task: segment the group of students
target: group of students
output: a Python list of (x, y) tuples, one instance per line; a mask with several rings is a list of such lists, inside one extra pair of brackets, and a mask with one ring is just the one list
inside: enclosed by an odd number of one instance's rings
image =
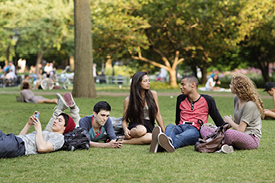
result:
[[(224, 153), (230, 153), (234, 148), (239, 149), (254, 149), (258, 148), (261, 136), (261, 129), (262, 123), (261, 119), (265, 116), (263, 104), (253, 82), (246, 76), (242, 74), (235, 74), (232, 78), (230, 86), (231, 92), (236, 95), (234, 101), (234, 119), (230, 116), (225, 116), (222, 118), (217, 108), (214, 98), (208, 95), (198, 94), (198, 79), (193, 75), (186, 76), (182, 79), (180, 87), (182, 94), (177, 97), (176, 110), (176, 117), (175, 124), (170, 124), (165, 127), (159, 109), (157, 93), (150, 90), (150, 82), (146, 72), (138, 72), (133, 77), (131, 85), (130, 96), (126, 98), (124, 104), (123, 127), (125, 138), (122, 143), (135, 144), (150, 144), (150, 152), (154, 153), (163, 151), (174, 152), (175, 149), (189, 145), (194, 145), (201, 136), (203, 138), (215, 131), (215, 129), (206, 125), (209, 114), (217, 127), (221, 126), (228, 122), (233, 128), (226, 131), (224, 141), (225, 145), (222, 149)], [(159, 125), (154, 127), (155, 119)]]
[[(10, 135), (0, 134), (0, 146), (3, 147), (21, 146), (20, 153), (7, 153), (5, 148), (0, 150), (0, 158), (7, 157), (14, 157), (23, 155), (54, 151), (60, 149), (64, 140), (61, 136), (56, 138), (57, 134), (61, 135), (73, 129), (77, 126), (84, 128), (89, 133), (90, 147), (102, 147), (119, 148), (124, 144), (150, 144), (150, 152), (154, 153), (166, 151), (173, 152), (178, 148), (190, 145), (194, 145), (200, 137), (205, 137), (216, 130), (205, 125), (210, 115), (217, 127), (228, 123), (233, 127), (225, 132), (224, 145), (231, 148), (222, 148), (224, 153), (230, 153), (234, 149), (254, 149), (258, 148), (261, 136), (261, 129), (262, 123), (261, 119), (265, 116), (263, 104), (251, 80), (246, 76), (242, 74), (235, 74), (232, 78), (230, 86), (231, 92), (236, 95), (234, 101), (234, 119), (230, 116), (225, 116), (222, 118), (217, 108), (214, 98), (208, 95), (200, 94), (197, 92), (199, 82), (195, 76), (190, 75), (183, 78), (180, 87), (182, 94), (177, 97), (176, 110), (176, 117), (175, 124), (170, 124), (165, 127), (159, 108), (157, 92), (150, 89), (150, 81), (146, 72), (138, 72), (133, 75), (130, 90), (130, 95), (125, 99), (122, 126), (124, 133), (124, 137), (118, 142), (111, 121), (109, 118), (111, 107), (106, 101), (100, 101), (94, 106), (93, 115), (81, 118), (79, 116), (79, 110), (70, 93), (66, 93), (63, 97), (57, 93), (58, 104), (45, 130), (42, 133), (40, 121), (32, 115), (26, 125), (18, 136)], [(108, 136), (109, 140), (106, 144), (97, 142), (102, 138), (105, 131)], [(35, 126), (35, 132), (25, 135), (32, 124)], [(66, 108), (70, 108), (71, 117), (63, 112)], [(28, 151), (30, 144), (33, 146), (31, 152)], [(19, 152), (16, 148), (12, 151)], [(154, 125), (157, 120), (157, 126)], [(5, 141), (6, 137), (9, 140)]]

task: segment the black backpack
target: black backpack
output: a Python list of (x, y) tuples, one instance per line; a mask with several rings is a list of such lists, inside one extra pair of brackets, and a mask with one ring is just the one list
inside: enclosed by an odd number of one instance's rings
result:
[(88, 137), (89, 135), (87, 131), (80, 127), (78, 127), (69, 132), (64, 134), (64, 144), (62, 148), (61, 148), (62, 150), (73, 151), (77, 149), (86, 149), (88, 150), (90, 146), (89, 143), (89, 139)]

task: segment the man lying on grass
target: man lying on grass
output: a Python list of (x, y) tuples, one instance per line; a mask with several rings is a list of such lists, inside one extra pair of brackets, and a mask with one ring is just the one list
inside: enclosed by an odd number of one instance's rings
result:
[[(92, 116), (88, 116), (80, 119), (79, 124), (79, 126), (89, 132), (90, 142), (90, 147), (104, 147), (115, 148), (119, 148), (123, 145), (121, 141), (116, 142), (117, 137), (116, 137), (111, 120), (109, 118), (111, 107), (108, 103), (104, 101), (101, 101), (94, 105), (93, 114)], [(110, 140), (108, 143), (98, 143), (102, 138), (104, 134), (105, 130)]]
[[(39, 112), (35, 110), (34, 115), (32, 115), (25, 126), (21, 131), (20, 134), (16, 136), (12, 133), (5, 135), (0, 129), (0, 158), (11, 158), (26, 155), (42, 153), (46, 153), (58, 150), (63, 146), (64, 142), (64, 138), (63, 134), (69, 132), (75, 128), (75, 124), (73, 119), (62, 111), (68, 107), (61, 95), (57, 94), (58, 99), (58, 103), (52, 116), (45, 130), (46, 131), (42, 131), (40, 120), (34, 116)], [(34, 124), (35, 131), (31, 133), (27, 134), (28, 130)]]

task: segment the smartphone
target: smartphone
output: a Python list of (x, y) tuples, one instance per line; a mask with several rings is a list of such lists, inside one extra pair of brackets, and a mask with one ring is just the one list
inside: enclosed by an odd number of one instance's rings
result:
[(40, 113), (36, 113), (35, 116), (38, 120), (39, 118)]

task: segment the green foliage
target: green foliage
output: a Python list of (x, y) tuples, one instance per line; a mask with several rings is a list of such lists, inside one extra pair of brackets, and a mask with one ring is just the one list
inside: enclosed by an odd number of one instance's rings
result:
[(251, 65), (255, 65), (261, 69), (263, 77), (265, 82), (269, 81), (269, 63), (273, 63), (275, 59), (275, 54), (273, 50), (275, 49), (275, 23), (274, 25), (275, 17), (275, 13), (274, 8), (275, 10), (274, 0), (264, 0), (262, 1), (249, 1), (240, 13), (240, 19), (241, 23), (238, 29), (238, 35), (239, 35), (237, 40), (239, 41), (241, 50), (240, 55), (241, 56), (250, 62)]
[[(169, 83), (165, 82), (150, 82), (150, 87), (152, 90), (163, 89), (173, 89), (173, 88)], [(178, 89), (180, 87), (179, 83), (178, 85)]]
[[(175, 0), (160, 0), (156, 1), (148, 0), (95, 0), (90, 2), (91, 13), (94, 60), (100, 62), (105, 61), (108, 55), (112, 59), (129, 59), (135, 55), (135, 61), (130, 61), (129, 65), (139, 70), (145, 70), (149, 72), (154, 72), (162, 66), (171, 71), (175, 70), (177, 65), (183, 68), (187, 67), (193, 71), (198, 67), (203, 71), (212, 66), (220, 70), (231, 70), (251, 66), (261, 68), (265, 81), (268, 77), (268, 63), (274, 62), (275, 37), (274, 10), (274, 0), (251, 1), (245, 0), (228, 0), (224, 1), (208, 0), (179, 1)], [(4, 60), (6, 56), (8, 47), (10, 47), (9, 58), (14, 57), (14, 47), (15, 43), (11, 37), (16, 26), (20, 34), (17, 50), (20, 56), (41, 53), (46, 57), (52, 58), (58, 54), (59, 59), (64, 59), (74, 54), (74, 21), (73, 0), (42, 0), (38, 1), (30, 0), (1, 0), (0, 5), (0, 60)]]
[[(120, 75), (129, 77), (130, 76), (137, 72), (138, 71), (134, 68), (128, 67), (124, 65), (122, 66), (115, 65), (114, 68), (115, 77), (116, 75), (117, 77), (120, 73)], [(109, 67), (110, 68), (106, 68), (104, 72), (105, 76), (106, 75), (112, 76), (113, 70), (113, 68)]]
[(113, 59), (129, 58), (128, 51), (128, 47), (134, 47), (132, 46), (138, 44), (142, 45), (144, 41), (144, 35), (138, 34), (137, 29), (142, 29), (148, 27), (148, 23), (138, 16), (132, 16), (133, 12), (141, 7), (139, 3), (135, 0), (121, 0), (117, 1), (109, 0), (103, 1), (97, 0), (99, 1), (93, 1), (91, 8), (92, 12), (91, 12), (93, 40), (93, 46), (94, 54), (97, 59), (106, 59), (107, 54)]
[[(73, 12), (73, 0), (66, 1), (60, 0), (50, 0), (52, 1), (44, 0), (37, 1), (29, 0), (19, 0), (15, 1), (7, 1), (0, 4), (0, 15), (4, 23), (3, 26), (5, 28), (12, 28), (17, 27), (18, 31), (20, 35), (18, 44), (17, 48), (20, 55), (35, 54), (38, 52), (45, 53), (49, 48), (57, 50), (61, 50), (61, 45), (68, 35), (73, 33), (71, 25), (72, 20), (70, 14), (74, 13)], [(9, 44), (7, 35), (6, 37), (5, 41)]]

